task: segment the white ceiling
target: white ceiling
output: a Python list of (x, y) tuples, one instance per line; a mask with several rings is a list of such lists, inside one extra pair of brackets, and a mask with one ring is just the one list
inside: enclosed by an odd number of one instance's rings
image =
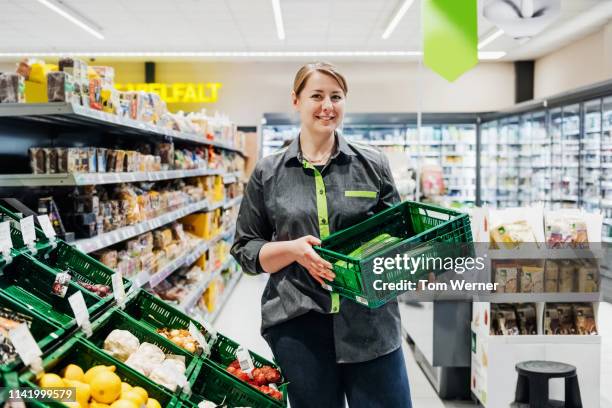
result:
[[(8, 41), (0, 41), (0, 53), (72, 52), (88, 52), (244, 51), (420, 51), (420, 0), (415, 2), (388, 40), (383, 40), (381, 36), (391, 18), (403, 0), (280, 0), (286, 35), (285, 41), (277, 39), (271, 0), (64, 0), (60, 2), (75, 10), (103, 33), (104, 40), (97, 39), (66, 20), (35, 0), (0, 0), (0, 38)], [(508, 53), (506, 60), (538, 57), (600, 28), (612, 15), (612, 0), (562, 0), (562, 15), (549, 29), (524, 45), (504, 35), (487, 46), (482, 51), (504, 51)], [(481, 16), (479, 22), (479, 35), (481, 39), (495, 27)]]

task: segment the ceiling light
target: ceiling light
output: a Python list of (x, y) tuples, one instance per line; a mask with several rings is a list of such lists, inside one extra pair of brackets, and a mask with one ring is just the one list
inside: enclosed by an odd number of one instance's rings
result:
[(62, 8), (48, 0), (38, 0), (39, 2), (58, 14), (65, 18), (74, 24), (78, 26), (100, 40), (104, 39), (104, 36), (100, 32), (93, 28), (88, 25)]
[(505, 33), (502, 29), (497, 29), (496, 31), (489, 35), (482, 41), (478, 44), (478, 49), (482, 49), (483, 48), (492, 42), (499, 37)]
[(405, 0), (394, 16), (389, 23), (382, 36), (383, 39), (388, 39), (392, 33), (395, 29), (399, 22), (414, 2), (414, 0)]
[[(175, 52), (157, 51), (128, 52), (80, 51), (62, 51), (60, 52), (0, 52), (0, 58), (18, 58), (31, 56), (34, 57), (58, 57), (68, 55), (89, 57), (134, 58), (231, 58), (287, 58), (296, 57), (298, 58), (307, 57), (418, 57), (423, 54), (419, 51), (254, 51), (250, 52), (238, 51), (223, 51), (219, 52), (197, 51), (179, 51)], [(495, 51), (484, 52), (480, 51), (478, 54), (480, 60), (488, 60), (499, 59), (507, 54), (502, 51), (493, 52)]]
[(284, 24), (283, 23), (281, 10), (280, 5), (280, 0), (272, 0), (272, 5), (273, 9), (274, 17), (277, 33), (277, 35), (280, 40), (284, 40), (285, 38)]

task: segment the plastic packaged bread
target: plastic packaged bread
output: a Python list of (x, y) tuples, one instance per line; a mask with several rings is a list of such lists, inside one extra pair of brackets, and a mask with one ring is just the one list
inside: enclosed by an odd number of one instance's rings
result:
[(25, 94), (25, 85), (24, 78), (17, 73), (0, 73), (0, 103), (26, 103)]
[(79, 102), (75, 92), (75, 86), (74, 81), (71, 75), (65, 72), (57, 71), (47, 73), (47, 97), (49, 102)]

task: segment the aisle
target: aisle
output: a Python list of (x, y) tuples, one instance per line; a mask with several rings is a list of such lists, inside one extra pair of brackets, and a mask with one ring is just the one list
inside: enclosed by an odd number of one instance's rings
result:
[[(261, 311), (260, 301), (268, 276), (248, 276), (244, 275), (241, 279), (214, 323), (216, 329), (248, 348), (268, 359), (272, 359), (272, 353), (268, 345), (259, 333), (261, 319), (260, 315)], [(411, 385), (413, 404), (414, 408), (455, 408), (474, 407), (474, 404), (467, 402), (442, 402), (437, 396), (433, 388), (415, 361), (413, 354), (408, 345), (404, 343), (404, 352)]]

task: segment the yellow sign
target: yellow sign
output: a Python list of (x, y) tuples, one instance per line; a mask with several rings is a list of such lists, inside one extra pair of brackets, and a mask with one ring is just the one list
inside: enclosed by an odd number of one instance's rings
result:
[(214, 83), (174, 83), (170, 84), (156, 83), (135, 83), (115, 84), (116, 89), (123, 91), (144, 91), (159, 94), (162, 100), (169, 104), (172, 103), (215, 103), (218, 98), (218, 91), (222, 85), (221, 83)]

